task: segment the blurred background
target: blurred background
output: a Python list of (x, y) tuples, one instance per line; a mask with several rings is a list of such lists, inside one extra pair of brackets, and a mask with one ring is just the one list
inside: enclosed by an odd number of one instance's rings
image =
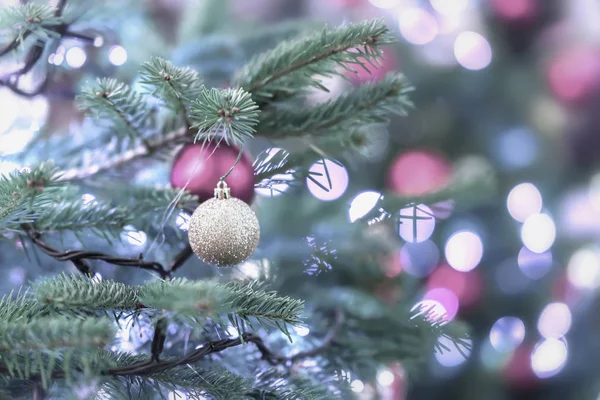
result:
[[(92, 19), (80, 21), (88, 33), (98, 32), (93, 44), (66, 39), (46, 58), (57, 70), (47, 93), (27, 99), (0, 88), (0, 173), (21, 166), (13, 157), (41, 137), (64, 136), (83, 139), (86, 126), (72, 102), (82, 82), (95, 76), (116, 76), (126, 81), (134, 81), (141, 62), (156, 54), (199, 69), (208, 85), (226, 86), (229, 75), (256, 51), (251, 36), (253, 25), (268, 26), (298, 18), (315, 26), (382, 17), (399, 37), (397, 45), (387, 47), (384, 65), (373, 75), (364, 74), (328, 82), (332, 97), (357, 84), (381, 78), (386, 71), (402, 70), (417, 89), (412, 97), (416, 107), (408, 118), (395, 118), (387, 131), (376, 131), (363, 159), (355, 165), (331, 165), (332, 183), (328, 191), (308, 181), (308, 195), (344, 211), (351, 221), (371, 211), (384, 190), (407, 195), (421, 194), (444, 186), (457, 167), (475, 173), (494, 170), (494, 184), (481, 188), (487, 193), (463, 193), (480, 199), (467, 207), (454, 207), (452, 201), (405, 210), (420, 216), (436, 215), (436, 219), (417, 219), (397, 225), (402, 243), (386, 267), (390, 278), (406, 273), (420, 280), (425, 287), (423, 302), (472, 326), (473, 348), (466, 361), (456, 350), (434, 356), (420, 379), (407, 386), (400, 369), (384, 371), (376, 377), (389, 399), (600, 399), (600, 316), (596, 294), (600, 277), (600, 0), (231, 0), (227, 2), (194, 0), (102, 1)], [(3, 291), (46, 272), (17, 266), (9, 271)], [(143, 170), (136, 179), (149, 182), (164, 180), (169, 168)], [(211, 41), (205, 32), (224, 32), (248, 37), (248, 41)], [(355, 381), (351, 385), (358, 398), (372, 398), (366, 383)], [(0, 71), (10, 71), (14, 66), (9, 57), (2, 60)], [(21, 84), (37, 86), (34, 74)], [(135, 240), (138, 246), (146, 240), (142, 231)], [(267, 147), (258, 140), (250, 150)], [(258, 189), (258, 197), (274, 195)], [(2, 0), (2, 6), (19, 2)], [(314, 101), (324, 101), (322, 93)]]

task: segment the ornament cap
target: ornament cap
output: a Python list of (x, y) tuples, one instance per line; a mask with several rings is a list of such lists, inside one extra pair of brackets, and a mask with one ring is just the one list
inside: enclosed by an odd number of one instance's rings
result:
[(227, 199), (231, 198), (230, 189), (227, 184), (224, 180), (220, 180), (217, 185), (217, 186), (214, 190), (214, 198), (217, 199)]

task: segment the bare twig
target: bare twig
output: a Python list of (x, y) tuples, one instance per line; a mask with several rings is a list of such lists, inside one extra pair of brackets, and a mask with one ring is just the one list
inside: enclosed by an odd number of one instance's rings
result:
[(188, 260), (190, 256), (192, 256), (193, 252), (190, 246), (186, 244), (186, 247), (179, 253), (178, 253), (169, 267), (167, 271), (170, 275), (176, 270), (180, 267)]
[(166, 319), (160, 318), (156, 321), (153, 338), (151, 346), (151, 357), (152, 361), (159, 362), (159, 357), (163, 350), (166, 337)]

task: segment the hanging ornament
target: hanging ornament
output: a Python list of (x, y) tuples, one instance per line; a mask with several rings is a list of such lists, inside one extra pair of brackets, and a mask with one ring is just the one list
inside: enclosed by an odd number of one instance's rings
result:
[(415, 150), (401, 154), (393, 161), (388, 171), (387, 177), (387, 181), (389, 189), (399, 195), (422, 195), (442, 188), (450, 182), (452, 171), (452, 167), (442, 156), (430, 151)]
[(199, 197), (200, 202), (213, 198), (213, 185), (234, 165), (236, 166), (227, 176), (225, 180), (230, 189), (233, 196), (251, 205), (254, 195), (254, 171), (251, 158), (248, 154), (236, 148), (223, 143), (217, 145), (211, 142), (206, 144), (198, 143), (184, 146), (176, 156), (170, 174), (170, 182), (173, 187), (187, 190), (187, 191)]
[(222, 178), (214, 190), (214, 198), (205, 201), (196, 209), (191, 218), (188, 231), (189, 241), (193, 251), (200, 259), (209, 264), (221, 267), (236, 265), (248, 259), (256, 249), (260, 239), (260, 227), (256, 215), (246, 203), (230, 195), (230, 189)]

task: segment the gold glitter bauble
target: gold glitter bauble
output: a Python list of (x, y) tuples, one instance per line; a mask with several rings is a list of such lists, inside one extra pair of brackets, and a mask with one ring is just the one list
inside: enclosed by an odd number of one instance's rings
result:
[(237, 265), (250, 257), (258, 246), (260, 235), (260, 227), (256, 215), (246, 203), (229, 195), (229, 187), (221, 180), (215, 191), (215, 197), (204, 202), (196, 209), (191, 218), (188, 231), (189, 241), (193, 251), (200, 259), (209, 264), (222, 267)]

